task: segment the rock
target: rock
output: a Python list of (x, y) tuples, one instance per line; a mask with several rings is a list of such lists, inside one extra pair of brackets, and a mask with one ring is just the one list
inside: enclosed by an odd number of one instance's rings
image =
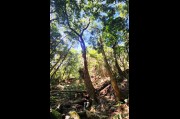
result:
[(72, 119), (80, 119), (80, 117), (76, 111), (70, 111), (69, 114)]
[(67, 115), (66, 114), (65, 119), (70, 119), (70, 117), (71, 116)]

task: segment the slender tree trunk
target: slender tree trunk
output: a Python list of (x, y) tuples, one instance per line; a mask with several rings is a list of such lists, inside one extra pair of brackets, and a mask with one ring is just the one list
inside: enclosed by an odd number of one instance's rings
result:
[(79, 78), (81, 84), (83, 79), (84, 81), (84, 73), (83, 69), (80, 68), (79, 71), (79, 76), (80, 74)]
[(124, 70), (123, 73), (124, 77), (126, 77), (126, 79), (129, 79), (129, 77), (125, 71), (126, 71), (126, 68), (127, 64), (125, 64), (124, 59), (125, 58), (121, 59), (120, 57), (120, 59), (122, 63), (123, 68), (124, 66)]
[(129, 61), (129, 43), (128, 41), (125, 45), (125, 49), (127, 53), (127, 61)]
[(83, 54), (82, 54), (84, 61), (84, 80), (86, 87), (88, 93), (92, 99), (94, 99), (95, 102), (97, 102), (97, 99), (95, 95), (95, 89), (92, 84), (92, 81), (91, 81), (88, 69), (87, 59), (86, 54), (86, 47), (83, 39), (81, 38), (83, 37), (80, 37), (81, 41), (81, 46)]
[(67, 74), (68, 74), (67, 79), (71, 78), (70, 77), (71, 71), (72, 71), (72, 67), (71, 67)]
[[(53, 74), (50, 76), (53, 77), (53, 76), (57, 71), (63, 62), (66, 58), (72, 46), (71, 44), (71, 46), (68, 50), (66, 54), (65, 54), (63, 59), (62, 60), (62, 61), (55, 70)], [(50, 73), (51, 74), (56, 65), (61, 61), (59, 60), (63, 57), (60, 56), (60, 57), (54, 66), (51, 68)]]
[(124, 72), (126, 69), (126, 65), (124, 59), (125, 61), (125, 57), (123, 56), (121, 60), (122, 64), (124, 68)]
[(67, 80), (68, 79), (70, 78), (70, 72), (72, 71), (68, 72)]
[(65, 67), (62, 77), (62, 79), (66, 80), (65, 79), (65, 77), (64, 79), (65, 75), (66, 71), (67, 73), (67, 67)]
[(65, 37), (61, 38), (59, 42), (53, 46), (52, 46), (51, 50), (52, 49), (51, 53), (50, 54), (50, 60), (51, 62), (53, 58), (55, 53), (56, 53), (56, 47), (61, 43), (61, 39), (62, 40), (68, 35), (64, 36)]
[(52, 72), (55, 67), (60, 61), (62, 57), (62, 55), (61, 55), (56, 63), (51, 67), (50, 72), (51, 74)]
[(126, 77), (120, 67), (118, 63), (116, 54), (115, 50), (115, 46), (113, 49), (113, 52), (115, 60), (115, 65), (118, 71), (118, 73), (120, 77), (120, 82), (122, 82), (125, 78)]
[(103, 46), (103, 42), (100, 36), (100, 39), (101, 49), (104, 60), (106, 67), (107, 70), (110, 77), (111, 83), (112, 86), (115, 94), (116, 100), (116, 101), (120, 101), (121, 98), (120, 91), (115, 78), (113, 74), (112, 70), (107, 60), (104, 50)]
[(128, 48), (126, 46), (127, 57), (127, 61), (129, 61), (129, 55)]
[(64, 61), (68, 54), (68, 52), (64, 57), (62, 61), (58, 66), (52, 74), (51, 77), (51, 80), (56, 73)]

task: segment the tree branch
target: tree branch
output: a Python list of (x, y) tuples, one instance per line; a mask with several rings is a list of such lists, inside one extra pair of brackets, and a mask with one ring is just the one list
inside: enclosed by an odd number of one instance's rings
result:
[(113, 48), (115, 52), (115, 47), (117, 46), (118, 42), (119, 41), (115, 41), (115, 42), (112, 47), (112, 50)]
[(72, 44), (69, 49), (68, 49), (66, 54), (64, 55), (62, 61), (58, 66), (53, 73), (52, 72), (55, 67), (60, 61), (60, 60), (62, 57), (60, 57), (58, 61), (56, 63), (51, 69), (50, 71), (52, 73), (51, 77), (51, 79), (52, 79), (54, 75), (60, 67), (66, 58), (70, 50), (73, 45), (74, 44)]
[(57, 18), (53, 18), (55, 19), (51, 19), (50, 22), (50, 23), (54, 21), (55, 20), (57, 20)]
[(66, 16), (67, 22), (69, 27), (76, 35), (80, 37), (79, 33), (78, 33), (72, 28), (71, 27), (69, 23), (69, 19), (67, 14), (66, 7), (64, 13)]
[(87, 25), (82, 31), (80, 35), (82, 36), (84, 31), (88, 28), (90, 23), (90, 19), (89, 18), (89, 23)]
[(55, 11), (57, 10), (54, 10), (50, 11), (50, 14), (57, 12)]
[[(72, 38), (78, 41), (78, 42), (82, 42), (81, 41), (75, 38)], [(67, 33), (70, 35), (72, 35), (72, 33), (70, 32)], [(74, 35), (74, 34), (73, 33), (73, 35)], [(79, 36), (78, 37), (79, 39)]]
[[(53, 52), (55, 52), (57, 46), (60, 44), (61, 40), (62, 40), (68, 35), (63, 36), (65, 37), (60, 38), (60, 41), (56, 44), (52, 50), (51, 54), (49, 55), (52, 56)], [(52, 45), (52, 47), (53, 47), (53, 46)]]

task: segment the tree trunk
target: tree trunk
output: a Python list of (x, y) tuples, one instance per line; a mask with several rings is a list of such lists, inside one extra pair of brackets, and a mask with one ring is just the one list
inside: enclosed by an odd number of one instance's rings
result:
[(79, 69), (79, 76), (80, 74), (79, 78), (81, 84), (83, 79), (84, 81), (84, 72), (82, 68)]
[[(57, 64), (60, 62), (61, 59), (63, 58), (62, 62), (60, 64), (57, 69), (60, 67), (60, 66), (63, 62), (68, 54), (72, 46), (72, 45), (70, 46), (69, 49), (68, 49), (66, 54), (62, 54), (62, 55), (61, 54), (58, 60), (52, 67), (50, 70), (50, 75)], [(64, 58), (63, 57), (64, 57)], [(55, 72), (56, 72), (56, 71)]]
[(120, 67), (118, 63), (116, 55), (115, 48), (113, 48), (113, 52), (115, 60), (115, 65), (118, 71), (118, 73), (120, 77), (120, 82), (122, 82), (125, 78), (126, 77)]
[(95, 95), (95, 89), (92, 84), (89, 73), (88, 68), (87, 60), (86, 53), (86, 48), (83, 38), (82, 40), (82, 36), (81, 38), (80, 36), (81, 41), (80, 45), (81, 43), (82, 53), (83, 53), (82, 56), (84, 60), (84, 80), (86, 87), (88, 93), (93, 100), (94, 103), (94, 101), (97, 102), (97, 99)]
[(120, 101), (121, 97), (120, 95), (120, 91), (115, 78), (113, 74), (112, 70), (107, 60), (104, 50), (103, 46), (103, 42), (100, 36), (100, 39), (101, 49), (104, 60), (106, 67), (107, 70), (110, 77), (111, 84), (113, 88), (115, 94), (116, 100), (116, 101)]
[[(55, 53), (56, 55), (56, 47), (61, 43), (61, 39), (62, 40), (68, 35), (64, 36), (65, 37), (61, 38), (59, 42), (53, 46), (50, 47), (53, 47), (49, 49), (53, 49), (52, 50), (50, 54), (50, 62), (51, 62), (54, 56)], [(61, 54), (60, 55), (61, 57)]]
[(68, 15), (65, 7), (65, 12), (64, 12), (66, 17), (69, 28), (78, 36), (80, 40), (77, 40), (80, 42), (83, 54), (82, 52), (82, 54), (84, 61), (84, 82), (86, 86), (87, 91), (90, 96), (93, 100), (93, 103), (98, 101), (97, 100), (97, 99), (95, 95), (95, 90), (92, 84), (88, 70), (87, 60), (86, 55), (86, 47), (83, 39), (82, 36), (85, 30), (89, 27), (90, 22), (90, 18), (89, 21), (89, 22), (85, 28), (83, 28), (82, 32), (80, 34), (75, 30), (72, 28), (71, 27), (69, 21)]
[(68, 50), (66, 54), (65, 54), (63, 59), (62, 60), (62, 61), (58, 66), (52, 74), (53, 68), (55, 68), (55, 67), (58, 63), (59, 61), (60, 63), (61, 56), (58, 61), (52, 68), (50, 72), (50, 75), (52, 72), (51, 79), (52, 79), (55, 74), (58, 70), (66, 58), (72, 46), (71, 44), (71, 46)]
[(64, 77), (67, 70), (67, 67), (65, 67), (62, 77), (62, 79), (66, 80), (65, 79)]

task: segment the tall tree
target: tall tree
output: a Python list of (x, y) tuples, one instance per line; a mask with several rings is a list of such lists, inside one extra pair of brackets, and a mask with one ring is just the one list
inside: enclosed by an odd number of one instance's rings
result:
[[(57, 15), (57, 16), (59, 19), (59, 23), (61, 22), (66, 25), (68, 26), (68, 27), (73, 33), (74, 34), (79, 37), (79, 39), (75, 39), (80, 43), (82, 50), (82, 56), (84, 60), (84, 80), (86, 87), (87, 91), (91, 97), (94, 101), (97, 101), (95, 94), (95, 90), (92, 84), (89, 73), (88, 68), (88, 66), (86, 54), (86, 47), (85, 42), (83, 38), (83, 35), (85, 31), (89, 26), (90, 22), (90, 19), (89, 19), (87, 24), (86, 25), (81, 22), (80, 21), (83, 19), (80, 19), (80, 15), (82, 11), (81, 10), (82, 5), (83, 7), (83, 2), (80, 3), (82, 4), (77, 3), (77, 1), (61, 0), (54, 0), (55, 2), (55, 7)], [(79, 20), (79, 22), (78, 24), (78, 21), (75, 20)], [(67, 31), (68, 34), (70, 31)], [(74, 16), (71, 15), (73, 14)]]
[(100, 42), (100, 48), (102, 52), (103, 58), (104, 56), (104, 61), (106, 65), (106, 68), (110, 77), (112, 87), (113, 87), (115, 93), (116, 99), (116, 101), (120, 101), (121, 97), (119, 88), (117, 84), (116, 79), (113, 74), (112, 70), (107, 60), (106, 55), (104, 51), (103, 43), (104, 45), (103, 40), (100, 36), (99, 40)]
[[(119, 50), (120, 45), (125, 43), (126, 52), (128, 52), (128, 42), (125, 41), (129, 38), (125, 38), (128, 32), (127, 15), (128, 8), (127, 5), (127, 0), (92, 0), (94, 1), (88, 0), (51, 0), (51, 5), (52, 7), (51, 12), (55, 16), (51, 19), (51, 23), (57, 23), (59, 27), (60, 34), (71, 36), (72, 41), (76, 41), (80, 44), (82, 51), (82, 55), (84, 67), (84, 82), (86, 86), (87, 90), (91, 97), (91, 98), (96, 99), (95, 90), (92, 84), (88, 68), (87, 51), (87, 41), (93, 43), (91, 44), (94, 49), (102, 52), (103, 58), (107, 68), (106, 68), (109, 73), (111, 79), (112, 87), (114, 88), (115, 94), (118, 101), (120, 98), (120, 94), (118, 91), (117, 83), (116, 83), (114, 74), (117, 72), (123, 81), (124, 77), (123, 71), (123, 67), (121, 66), (122, 62), (120, 59), (123, 55)], [(107, 47), (113, 50), (112, 54), (104, 53)], [(106, 47), (99, 47), (101, 50), (97, 49), (99, 44), (101, 45), (103, 44)], [(99, 43), (98, 45), (97, 38), (101, 37)], [(100, 32), (96, 32), (95, 28), (100, 30)], [(115, 70), (113, 66), (116, 66), (116, 70)], [(57, 45), (53, 45), (54, 47)]]
[[(93, 30), (92, 34), (98, 36), (91, 39), (97, 39), (100, 33), (101, 34), (102, 32), (102, 36), (100, 36), (99, 41), (99, 45), (104, 58), (104, 61), (106, 65), (106, 68), (110, 77), (111, 81), (111, 84), (115, 92), (117, 102), (118, 101), (121, 99), (120, 91), (117, 85), (116, 79), (113, 72), (104, 50), (104, 45), (108, 46), (106, 47), (110, 47), (113, 49), (114, 59), (115, 65), (118, 71), (119, 76), (121, 80), (121, 81), (125, 79), (126, 79), (126, 75), (123, 72), (121, 68), (118, 63), (119, 62), (121, 62), (122, 61), (118, 59), (117, 55), (121, 55), (119, 56), (122, 57), (122, 54), (118, 54), (118, 52), (120, 44), (124, 44), (125, 42), (125, 38), (124, 40), (123, 35), (128, 27), (127, 26), (127, 13), (125, 7), (126, 7), (125, 2), (120, 1), (116, 6), (114, 3), (114, 1), (106, 1), (107, 5), (103, 4), (102, 7), (101, 6), (99, 10), (105, 15), (95, 14), (98, 12), (94, 12), (94, 16), (100, 20), (102, 24), (102, 28), (98, 28), (95, 26), (93, 27), (94, 31)], [(98, 47), (98, 42), (97, 45)], [(95, 32), (97, 33), (94, 33)], [(112, 66), (112, 63), (111, 64)]]

